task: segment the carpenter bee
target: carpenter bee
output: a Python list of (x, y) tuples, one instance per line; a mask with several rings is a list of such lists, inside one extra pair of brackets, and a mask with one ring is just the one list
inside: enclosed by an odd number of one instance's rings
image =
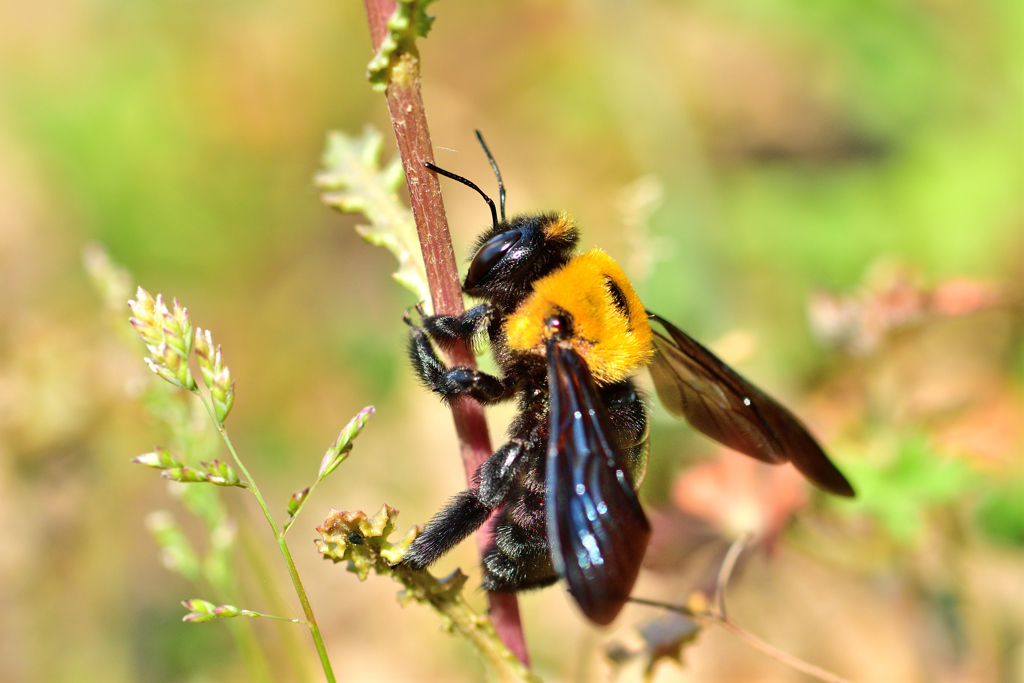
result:
[[(499, 510), (494, 539), (482, 558), (483, 587), (489, 591), (514, 592), (549, 585), (562, 578), (585, 616), (599, 626), (612, 622), (630, 596), (650, 535), (650, 525), (635, 493), (645, 471), (648, 442), (648, 411), (631, 377), (649, 366), (657, 394), (669, 412), (688, 420), (697, 430), (728, 447), (768, 463), (790, 462), (815, 485), (837, 495), (854, 496), (853, 488), (795, 416), (674, 325), (645, 309), (621, 268), (601, 249), (576, 254), (578, 231), (566, 214), (518, 215), (505, 219), (505, 192), (498, 167), (478, 131), (477, 136), (497, 176), (501, 208), (500, 221), (493, 201), (471, 181), (428, 163), (427, 168), (476, 190), (490, 206), (492, 224), (478, 239), (463, 287), (465, 293), (484, 301), (459, 316), (429, 315), (410, 327), (409, 356), (421, 382), (447, 402), (468, 396), (486, 405), (515, 398), (519, 412), (509, 427), (509, 439), (479, 467), (472, 486), (452, 498), (428, 523), (409, 548), (402, 562), (415, 569), (425, 568), (479, 528), (495, 510)], [(496, 376), (465, 367), (448, 367), (435, 351), (485, 333), (501, 375)]]

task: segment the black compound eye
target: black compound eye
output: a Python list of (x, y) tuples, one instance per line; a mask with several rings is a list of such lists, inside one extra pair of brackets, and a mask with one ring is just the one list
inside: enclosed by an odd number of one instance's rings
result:
[(479, 284), (481, 280), (486, 278), (494, 267), (514, 245), (518, 243), (522, 237), (521, 230), (516, 229), (501, 233), (488, 241), (478, 250), (470, 265), (464, 286), (468, 290)]

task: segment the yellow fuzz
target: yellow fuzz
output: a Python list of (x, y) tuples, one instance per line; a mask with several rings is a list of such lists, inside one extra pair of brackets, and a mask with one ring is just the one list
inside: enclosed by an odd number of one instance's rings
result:
[(565, 212), (560, 212), (556, 219), (548, 223), (544, 227), (544, 233), (549, 239), (561, 237), (576, 225), (568, 216)]
[[(621, 268), (603, 251), (595, 249), (575, 257), (563, 268), (537, 281), (532, 294), (506, 321), (507, 344), (510, 349), (545, 354), (545, 340), (552, 335), (546, 323), (551, 316), (568, 314), (572, 319), (574, 336), (566, 342), (584, 359), (598, 384), (607, 384), (624, 380), (646, 365), (653, 354), (652, 335), (647, 313)], [(610, 279), (624, 294), (629, 314), (625, 315), (616, 304), (607, 284)]]

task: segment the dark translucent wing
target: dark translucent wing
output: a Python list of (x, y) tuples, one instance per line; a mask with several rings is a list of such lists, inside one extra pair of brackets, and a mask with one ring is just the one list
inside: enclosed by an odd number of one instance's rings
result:
[(588, 368), (576, 352), (549, 342), (547, 354), (550, 400), (550, 430), (546, 470), (546, 509), (549, 539), (555, 571), (567, 581), (570, 592), (586, 616), (595, 623), (605, 625), (613, 620), (627, 600), (637, 577), (650, 534), (650, 525), (631, 486), (625, 463), (613, 447), (614, 439), (606, 412)]
[(668, 332), (668, 337), (656, 331), (654, 339), (655, 352), (651, 372), (658, 395), (668, 411), (685, 419), (702, 433), (737, 451), (769, 463), (790, 462), (811, 481), (821, 488), (837, 495), (854, 496), (853, 488), (798, 419), (791, 412), (738, 374), (704, 347), (667, 321), (651, 314)]

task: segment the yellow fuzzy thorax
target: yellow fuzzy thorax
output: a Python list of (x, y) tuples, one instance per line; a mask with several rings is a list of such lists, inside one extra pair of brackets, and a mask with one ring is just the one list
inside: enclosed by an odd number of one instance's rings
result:
[[(507, 345), (511, 350), (545, 354), (545, 340), (552, 334), (545, 322), (552, 316), (566, 313), (572, 318), (573, 336), (567, 342), (583, 358), (598, 384), (603, 385), (624, 380), (648, 364), (653, 353), (652, 334), (646, 311), (621, 268), (603, 251), (595, 249), (575, 257), (562, 268), (537, 281), (532, 294), (506, 321)], [(625, 316), (609, 290), (608, 281), (613, 282), (623, 294), (629, 314)]]

